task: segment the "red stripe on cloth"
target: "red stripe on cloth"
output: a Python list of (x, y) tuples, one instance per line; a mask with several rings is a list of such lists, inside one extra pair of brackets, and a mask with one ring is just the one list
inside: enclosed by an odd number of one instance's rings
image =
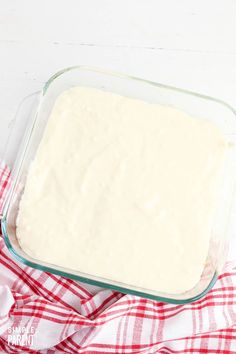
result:
[[(96, 328), (92, 327), (90, 328), (89, 328), (86, 334), (82, 338), (80, 342), (80, 346), (83, 347), (83, 346), (89, 338), (90, 337), (92, 333), (95, 329)], [(74, 343), (71, 338), (69, 338), (67, 339), (71, 341), (69, 342), (73, 342), (74, 347), (76, 343)]]
[[(42, 348), (50, 348), (42, 354), (65, 353), (79, 353), (84, 354), (97, 353), (128, 354), (141, 353), (145, 354), (160, 353), (234, 353), (236, 349), (236, 278), (235, 263), (228, 264), (212, 290), (203, 298), (191, 304), (183, 305), (172, 305), (110, 291), (101, 291), (93, 295), (85, 286), (76, 281), (30, 268), (13, 261), (1, 239), (0, 244), (0, 299), (2, 294), (9, 294), (11, 303), (14, 297), (14, 303), (6, 314), (0, 304), (0, 316), (4, 322), (6, 318), (5, 329), (0, 324), (0, 349), (6, 353), (39, 353), (33, 349), (26, 347), (7, 345), (7, 325), (22, 328), (26, 326), (34, 328), (37, 339), (37, 344)], [(9, 170), (6, 166), (0, 169), (0, 204), (10, 185)], [(3, 284), (10, 291), (1, 293)]]
[[(169, 315), (164, 315), (155, 314), (151, 315), (146, 312), (145, 314), (145, 318), (147, 318), (155, 320), (163, 320), (168, 319), (173, 317), (173, 314)], [(119, 315), (120, 315), (126, 311), (123, 309), (120, 310), (118, 309), (114, 311), (110, 311), (105, 314), (101, 314), (99, 317), (99, 321), (100, 320), (105, 317), (107, 318), (112, 317)], [(199, 305), (195, 310), (201, 310), (208, 307), (215, 306), (223, 306), (224, 304), (225, 303), (221, 302), (212, 301), (211, 303), (207, 303), (202, 305), (203, 306)], [(143, 317), (143, 313), (142, 311), (138, 312), (134, 311), (135, 312), (131, 312), (136, 309), (132, 309), (132, 311), (129, 310), (127, 313), (131, 316)], [(175, 316), (183, 312), (191, 312), (191, 308), (189, 308), (185, 309), (184, 307), (179, 309), (179, 311), (176, 311), (174, 315)], [(236, 298), (235, 301), (228, 301), (228, 305), (236, 305)], [(142, 307), (140, 305), (139, 310), (142, 310)]]
[(121, 330), (123, 322), (123, 320), (125, 319), (121, 318), (118, 324), (116, 335), (115, 333), (113, 334), (117, 336), (116, 337), (115, 342), (116, 343), (115, 346), (115, 350), (118, 351), (120, 345), (121, 337), (122, 339), (121, 334)]
[[(17, 271), (18, 265), (3, 254), (0, 253), (1, 257), (0, 256), (0, 263), (4, 264), (5, 268), (6, 267), (18, 276), (20, 280), (21, 280), (29, 286), (34, 292), (43, 294), (45, 296), (49, 299), (62, 304), (67, 307), (67, 303), (63, 301), (60, 297), (52, 293), (50, 290), (45, 287), (43, 283), (38, 282), (35, 278), (31, 277), (21, 268)], [(1, 258), (2, 257), (6, 259), (9, 263), (3, 261)], [(28, 268), (31, 273), (32, 269)], [(10, 263), (14, 265), (12, 266), (9, 264)]]
[(135, 313), (135, 319), (133, 333), (133, 343), (136, 344), (141, 342), (142, 329), (143, 325), (143, 319), (145, 316), (145, 312), (146, 308), (145, 304), (143, 307), (143, 305), (141, 306), (137, 306), (136, 309), (138, 311), (142, 311), (140, 316), (136, 316), (137, 313)]
[(0, 337), (0, 342), (3, 347), (3, 348), (5, 352), (3, 353), (9, 353), (13, 354), (18, 353), (24, 354), (22, 353), (38, 354), (38, 353), (40, 354), (40, 351), (33, 350), (25, 346), (18, 345), (14, 344), (15, 345), (9, 345), (4, 341)]
[[(82, 297), (91, 297), (91, 294), (85, 289), (76, 282), (68, 278), (69, 279), (61, 277), (60, 277), (53, 274), (47, 273), (49, 277), (50, 276), (55, 282), (61, 281), (59, 280), (62, 279), (67, 283), (67, 289), (70, 289), (71, 292), (77, 296), (81, 296), (80, 292), (81, 293), (85, 295)], [(76, 288), (77, 290), (73, 289)], [(78, 290), (80, 291), (77, 291)]]
[(72, 354), (70, 353), (75, 353), (74, 349), (73, 352), (71, 349), (66, 342), (67, 341), (64, 341), (58, 344), (54, 347), (55, 352), (56, 354), (58, 350), (61, 351), (61, 352), (66, 354), (67, 353)]
[[(157, 346), (157, 345), (163, 348), (161, 342), (156, 342), (158, 343), (146, 344), (134, 344), (130, 345), (120, 344), (122, 345), (117, 344), (113, 345), (114, 344), (100, 344), (102, 343), (90, 344), (82, 348), (85, 350), (89, 348), (101, 348), (105, 350), (106, 348), (120, 350), (120, 349), (127, 350), (125, 349), (137, 350), (141, 350), (150, 348), (153, 346)], [(230, 336), (224, 335), (226, 336), (222, 336), (222, 338), (227, 340), (231, 340), (236, 338), (236, 336)], [(218, 335), (213, 336), (213, 337), (205, 335), (204, 338), (214, 338), (219, 339)], [(187, 337), (182, 339), (178, 339), (178, 341), (182, 341), (185, 342), (185, 340), (190, 338), (192, 337)], [(190, 348), (181, 350), (184, 352), (188, 350), (198, 350), (196, 349)], [(165, 347), (166, 350), (170, 350), (166, 345)], [(177, 353), (180, 351), (171, 350), (175, 353), (176, 351)], [(204, 351), (206, 349), (202, 348), (203, 352)], [(194, 338), (197, 339), (197, 337)], [(210, 350), (212, 349), (207, 349)]]
[(165, 319), (161, 320), (163, 321), (158, 321), (157, 335), (157, 339), (158, 341), (162, 341), (163, 339), (163, 333), (165, 325)]
[(228, 354), (235, 354), (235, 352), (233, 351), (220, 351), (213, 349), (193, 348), (184, 349), (179, 351), (180, 350), (174, 350), (169, 348), (165, 346), (162, 346), (158, 351), (157, 353), (167, 354), (171, 353), (175, 354), (188, 353), (203, 353)]
[(80, 348), (81, 347), (77, 344), (75, 345), (72, 341), (70, 337), (62, 341), (60, 347), (64, 350), (68, 350), (68, 353), (77, 353), (77, 352)]
[(121, 296), (122, 298), (123, 294), (115, 292), (113, 292), (110, 296), (103, 301), (100, 305), (96, 307), (96, 304), (94, 307), (94, 311), (91, 313), (90, 313), (88, 317), (91, 319), (93, 319), (97, 317), (106, 307), (107, 309), (107, 304), (108, 306), (110, 302), (111, 304), (114, 300), (118, 300)]
[[(129, 316), (125, 316), (124, 320), (124, 324), (123, 337), (122, 335), (123, 339), (123, 343), (124, 341), (126, 344), (127, 340), (128, 336), (129, 338), (128, 334), (129, 324)], [(129, 305), (130, 299), (128, 299), (128, 307), (129, 309)]]
[[(164, 319), (178, 314), (183, 311), (200, 310), (207, 306), (220, 306), (225, 304), (225, 297), (234, 299), (236, 295), (230, 293), (226, 295), (223, 293), (219, 295), (214, 295), (214, 297), (211, 295), (197, 302), (183, 306), (181, 305), (167, 305), (163, 303), (158, 303), (158, 307), (154, 310), (156, 315), (161, 314), (168, 314), (168, 316), (164, 316)], [(142, 307), (143, 301), (135, 299), (128, 302), (127, 300), (122, 301), (122, 300), (112, 306), (112, 310), (115, 311), (117, 307), (122, 311), (120, 308), (121, 307), (125, 308), (126, 306), (131, 310), (135, 311), (138, 309), (140, 310), (145, 309), (146, 313), (153, 312), (153, 305), (148, 303)], [(222, 299), (222, 302), (218, 301), (215, 301), (215, 299)], [(155, 303), (154, 306), (155, 308)]]
[(217, 278), (220, 279), (223, 277), (226, 278), (224, 277), (229, 277), (236, 276), (236, 272), (234, 271), (230, 272), (226, 272), (222, 274)]
[[(9, 264), (11, 263), (9, 258), (7, 258), (4, 254), (0, 252), (0, 263), (7, 269), (17, 276), (20, 280), (20, 275), (21, 273), (17, 271), (17, 268)], [(27, 284), (27, 285), (33, 292), (37, 293), (39, 289), (39, 288), (31, 284), (31, 280), (30, 280), (26, 277), (24, 280), (25, 284)], [(6, 260), (6, 261), (3, 259), (4, 257)]]
[(50, 311), (48, 311), (45, 309), (46, 310), (38, 313), (35, 311), (36, 312), (32, 312), (25, 310), (14, 311), (14, 316), (33, 316), (42, 319), (50, 321), (56, 323), (66, 325), (68, 324), (68, 322), (72, 325), (89, 326), (92, 324), (90, 323), (85, 321), (85, 320), (78, 318), (75, 316), (70, 316), (73, 318), (68, 318), (67, 316), (67, 320), (58, 319), (48, 315), (44, 312), (50, 313)]
[[(68, 309), (65, 313), (65, 311), (66, 309), (64, 307), (64, 312), (57, 311), (56, 309), (52, 309), (47, 307), (47, 305), (50, 306), (54, 306), (49, 304), (49, 302), (43, 304), (40, 300), (40, 303), (36, 303), (32, 305), (25, 305), (24, 309), (21, 310), (22, 312), (32, 310), (32, 312), (36, 311), (40, 313), (45, 313), (52, 314), (58, 317), (64, 318), (68, 318), (68, 317), (70, 314)], [(11, 312), (15, 315), (19, 315), (19, 310), (14, 310)], [(88, 320), (86, 321), (88, 325), (92, 323)], [(75, 313), (75, 317), (77, 316)]]

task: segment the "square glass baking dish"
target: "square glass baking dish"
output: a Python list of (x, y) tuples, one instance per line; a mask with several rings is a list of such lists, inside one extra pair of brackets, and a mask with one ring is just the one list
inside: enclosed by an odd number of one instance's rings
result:
[[(194, 301), (205, 295), (213, 286), (225, 260), (227, 252), (229, 236), (228, 224), (232, 222), (232, 203), (235, 196), (236, 166), (236, 113), (234, 109), (221, 100), (185, 90), (125, 75), (94, 68), (77, 66), (65, 69), (57, 73), (48, 80), (42, 90), (26, 98), (21, 104), (17, 113), (14, 125), (5, 150), (5, 160), (10, 166), (12, 170), (11, 179), (11, 185), (5, 201), (1, 218), (2, 233), (7, 247), (15, 258), (25, 264), (32, 267), (87, 283), (160, 301), (182, 304)], [(151, 289), (144, 289), (93, 276), (92, 274), (85, 274), (78, 271), (42, 262), (31, 257), (22, 250), (16, 236), (16, 219), (20, 200), (24, 187), (29, 167), (35, 155), (56, 98), (64, 91), (75, 86), (88, 86), (153, 103), (171, 106), (184, 111), (195, 117), (212, 121), (221, 129), (230, 146), (227, 150), (222, 187), (219, 194), (214, 226), (211, 233), (210, 246), (204, 269), (200, 280), (193, 289), (181, 294), (169, 294)], [(18, 156), (16, 157), (13, 164), (13, 156)]]

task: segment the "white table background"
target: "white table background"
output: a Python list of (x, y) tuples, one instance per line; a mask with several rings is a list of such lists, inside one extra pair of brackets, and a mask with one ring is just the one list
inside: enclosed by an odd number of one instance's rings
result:
[[(19, 103), (27, 95), (42, 88), (45, 81), (55, 72), (65, 67), (76, 65), (87, 65), (110, 69), (152, 80), (197, 91), (220, 98), (236, 107), (236, 0), (120, 0), (116, 1), (108, 0), (0, 0), (0, 159), (3, 153), (5, 144)], [(230, 250), (230, 258), (236, 258), (236, 234)]]

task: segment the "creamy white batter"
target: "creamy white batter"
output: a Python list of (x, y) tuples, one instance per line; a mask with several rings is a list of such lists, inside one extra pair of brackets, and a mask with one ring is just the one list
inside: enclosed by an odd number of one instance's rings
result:
[(181, 293), (195, 286), (199, 280), (207, 257), (218, 188), (223, 165), (226, 145), (220, 132), (215, 125), (207, 121), (194, 118), (182, 112), (169, 107), (149, 103), (90, 88), (76, 87), (64, 92), (56, 101), (41, 142), (29, 172), (23, 196), (20, 205), (17, 223), (17, 233), (21, 246), (25, 252), (37, 259), (108, 279), (148, 289), (170, 293)]

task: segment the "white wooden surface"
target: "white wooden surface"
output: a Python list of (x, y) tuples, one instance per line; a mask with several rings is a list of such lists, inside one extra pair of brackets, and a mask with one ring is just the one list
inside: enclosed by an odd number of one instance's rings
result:
[[(236, 0), (121, 0), (117, 1), (107, 0), (0, 0), (0, 159), (18, 105), (22, 98), (40, 88), (50, 75), (67, 66), (83, 64), (106, 68), (189, 89), (221, 98), (236, 107)], [(230, 251), (236, 258), (236, 250)]]

